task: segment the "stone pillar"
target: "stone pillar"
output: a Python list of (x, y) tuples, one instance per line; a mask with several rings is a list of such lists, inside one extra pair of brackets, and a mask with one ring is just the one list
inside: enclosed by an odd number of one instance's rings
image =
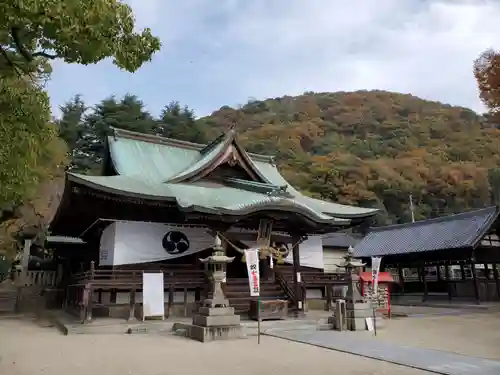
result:
[(366, 330), (366, 323), (365, 319), (372, 316), (372, 305), (366, 301), (361, 294), (360, 285), (360, 280), (358, 274), (351, 274), (350, 277), (346, 299), (346, 328), (351, 331)]

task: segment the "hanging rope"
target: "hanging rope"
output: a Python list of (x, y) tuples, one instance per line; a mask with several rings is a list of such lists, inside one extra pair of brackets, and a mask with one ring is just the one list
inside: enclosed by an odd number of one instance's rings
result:
[[(288, 255), (291, 249), (287, 248), (285, 244), (284, 251), (283, 252), (283, 247), (279, 248), (271, 246), (263, 246), (259, 247), (259, 254), (261, 255), (261, 259), (266, 257), (271, 256), (279, 262), (282, 262)], [(245, 249), (242, 249), (236, 245), (220, 232), (217, 232), (217, 235), (220, 237), (236, 250), (243, 255), (242, 261), (245, 261), (244, 257), (245, 255)], [(305, 237), (301, 237), (294, 245), (293, 243), (292, 249), (304, 241)]]

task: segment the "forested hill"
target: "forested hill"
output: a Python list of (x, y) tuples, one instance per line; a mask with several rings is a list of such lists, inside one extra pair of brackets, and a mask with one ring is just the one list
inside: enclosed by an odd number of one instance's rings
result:
[(121, 100), (107, 99), (84, 115), (80, 115), (79, 124), (74, 123), (75, 107), (78, 98), (69, 103), (59, 124), (62, 136), (73, 150), (73, 167), (82, 170), (96, 170), (92, 165), (83, 165), (76, 159), (99, 161), (100, 147), (86, 148), (87, 139), (101, 139), (110, 125), (198, 142), (209, 141), (233, 124), (236, 125), (241, 143), (253, 152), (276, 155), (282, 172), (290, 182), (308, 194), (332, 201), (383, 208), (386, 213), (379, 218), (379, 224), (408, 221), (410, 217), (408, 201), (411, 194), (415, 203), (417, 219), (482, 207), (492, 203), (492, 185), (498, 186), (500, 179), (500, 131), (471, 110), (423, 100), (414, 96), (380, 91), (315, 93), (250, 102), (238, 109), (224, 107), (209, 116), (195, 120), (192, 111), (175, 103), (169, 103), (158, 120), (150, 115), (136, 97), (128, 96)]

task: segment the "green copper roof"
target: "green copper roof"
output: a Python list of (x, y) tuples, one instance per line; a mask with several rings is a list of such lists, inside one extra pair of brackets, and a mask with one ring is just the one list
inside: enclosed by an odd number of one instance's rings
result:
[[(233, 131), (221, 137), (208, 146), (115, 129), (115, 135), (108, 137), (109, 150), (112, 162), (119, 176), (101, 176), (95, 177), (71, 174), (70, 179), (101, 189), (155, 199), (175, 199), (182, 208), (196, 207), (201, 210), (226, 210), (240, 212), (271, 206), (292, 210), (301, 210), (316, 221), (325, 222), (329, 220), (333, 222), (340, 219), (362, 218), (375, 214), (378, 210), (357, 207), (328, 202), (304, 196), (287, 182), (279, 172), (271, 157), (247, 153), (238, 145)], [(190, 175), (210, 165), (225, 151), (230, 143), (237, 148), (252, 170), (262, 179), (264, 183), (250, 182), (237, 179), (228, 179), (227, 184), (209, 187), (194, 183), (182, 183), (182, 178)]]
[(219, 214), (247, 215), (263, 209), (279, 210), (300, 213), (317, 222), (336, 224), (345, 224), (349, 222), (318, 212), (299, 201), (293, 198), (258, 193), (215, 184), (208, 186), (194, 184), (172, 183), (165, 183), (161, 184), (142, 181), (133, 177), (123, 176), (89, 176), (70, 173), (67, 177), (72, 181), (94, 188), (111, 193), (127, 193), (132, 196), (149, 199), (176, 201), (178, 205), (186, 211), (190, 209), (206, 213)]

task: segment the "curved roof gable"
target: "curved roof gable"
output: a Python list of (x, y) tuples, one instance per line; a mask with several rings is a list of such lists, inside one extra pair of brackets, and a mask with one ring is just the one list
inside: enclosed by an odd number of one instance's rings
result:
[(237, 139), (235, 130), (231, 129), (209, 144), (205, 145), (171, 139), (158, 136), (139, 133), (114, 128), (114, 134), (107, 139), (110, 158), (114, 168), (121, 177), (131, 177), (131, 185), (135, 185), (137, 180), (149, 184), (166, 184), (189, 183), (199, 180), (225, 162), (234, 162), (243, 167), (259, 186), (247, 186), (250, 182), (239, 181), (228, 179), (227, 184), (236, 186), (245, 191), (257, 190), (262, 191), (269, 189), (275, 192), (281, 190), (283, 195), (293, 199), (298, 205), (309, 208), (319, 214), (323, 214), (340, 219), (350, 219), (370, 217), (377, 213), (377, 209), (364, 208), (323, 201), (303, 195), (286, 181), (275, 165), (273, 157), (249, 153), (240, 145)]

